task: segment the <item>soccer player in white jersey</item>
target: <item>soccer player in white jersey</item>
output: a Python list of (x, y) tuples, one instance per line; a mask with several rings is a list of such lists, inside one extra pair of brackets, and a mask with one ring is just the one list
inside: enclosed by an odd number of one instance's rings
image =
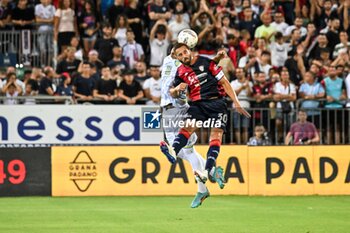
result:
[[(180, 127), (170, 123), (169, 122), (175, 123), (183, 120), (189, 107), (187, 103), (186, 95), (184, 92), (181, 98), (176, 99), (171, 96), (169, 90), (173, 87), (173, 83), (177, 69), (182, 64), (174, 57), (173, 52), (164, 59), (161, 71), (161, 101), (160, 105), (162, 110), (163, 124), (166, 138), (169, 144), (171, 145), (179, 131)], [(178, 157), (188, 161), (191, 165), (194, 172), (199, 171), (204, 171), (206, 162), (202, 156), (195, 150), (194, 145), (197, 140), (197, 136), (194, 132), (190, 137), (186, 147), (181, 150)], [(198, 191), (191, 204), (191, 208), (195, 208), (201, 205), (204, 200), (210, 195), (208, 189), (204, 183), (199, 181), (197, 183), (198, 187)], [(214, 167), (211, 172), (211, 176), (215, 178), (214, 180), (219, 184), (220, 188), (224, 187), (223, 169), (220, 167)], [(222, 52), (217, 55), (216, 59), (220, 59), (224, 54)], [(175, 161), (169, 161), (173, 163)]]

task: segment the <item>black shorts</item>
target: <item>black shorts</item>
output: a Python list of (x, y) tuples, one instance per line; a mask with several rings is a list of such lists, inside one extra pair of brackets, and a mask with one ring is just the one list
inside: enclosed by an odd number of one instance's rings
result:
[(199, 121), (205, 122), (207, 123), (203, 123), (203, 127), (207, 127), (209, 125), (210, 128), (220, 128), (224, 130), (225, 131), (226, 130), (228, 115), (227, 107), (225, 99), (221, 98), (219, 99), (214, 99), (197, 101), (192, 103), (189, 108), (187, 113), (188, 115), (187, 119), (194, 119), (198, 122)]

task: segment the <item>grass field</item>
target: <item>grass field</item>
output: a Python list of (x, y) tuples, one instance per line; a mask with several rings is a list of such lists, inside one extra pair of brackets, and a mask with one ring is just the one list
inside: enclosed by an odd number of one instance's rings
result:
[(297, 197), (256, 197), (234, 196), (214, 196), (206, 200), (201, 207), (194, 209), (189, 208), (192, 197), (186, 197), (56, 197), (34, 197), (12, 198), (0, 198), (0, 233), (7, 233), (49, 233), (53, 232), (62, 233), (106, 233), (110, 232), (117, 233), (174, 233), (195, 232), (206, 233), (213, 232), (218, 233), (279, 232), (283, 233), (294, 232), (324, 232), (329, 233), (350, 232), (350, 196), (324, 197), (319, 196)]

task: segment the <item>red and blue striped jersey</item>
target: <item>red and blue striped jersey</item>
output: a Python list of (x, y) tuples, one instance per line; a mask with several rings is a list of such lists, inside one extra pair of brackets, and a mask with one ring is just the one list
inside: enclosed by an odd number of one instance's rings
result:
[(209, 99), (213, 98), (218, 97), (218, 98), (226, 96), (226, 94), (221, 84), (219, 83), (220, 79), (224, 77), (224, 74), (221, 67), (217, 65), (214, 61), (202, 56), (198, 56), (197, 59), (193, 65), (187, 66), (181, 64), (178, 68), (174, 82), (175, 87), (181, 83), (184, 82), (188, 84), (189, 94), (191, 101), (197, 101)]

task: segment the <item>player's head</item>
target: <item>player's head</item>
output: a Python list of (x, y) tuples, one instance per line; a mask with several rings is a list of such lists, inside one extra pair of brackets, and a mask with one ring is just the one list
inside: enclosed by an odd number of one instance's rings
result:
[(191, 50), (190, 49), (186, 44), (182, 43), (177, 43), (174, 47), (174, 53), (177, 59), (182, 63), (186, 65), (190, 65), (191, 63), (192, 58), (191, 54)]

